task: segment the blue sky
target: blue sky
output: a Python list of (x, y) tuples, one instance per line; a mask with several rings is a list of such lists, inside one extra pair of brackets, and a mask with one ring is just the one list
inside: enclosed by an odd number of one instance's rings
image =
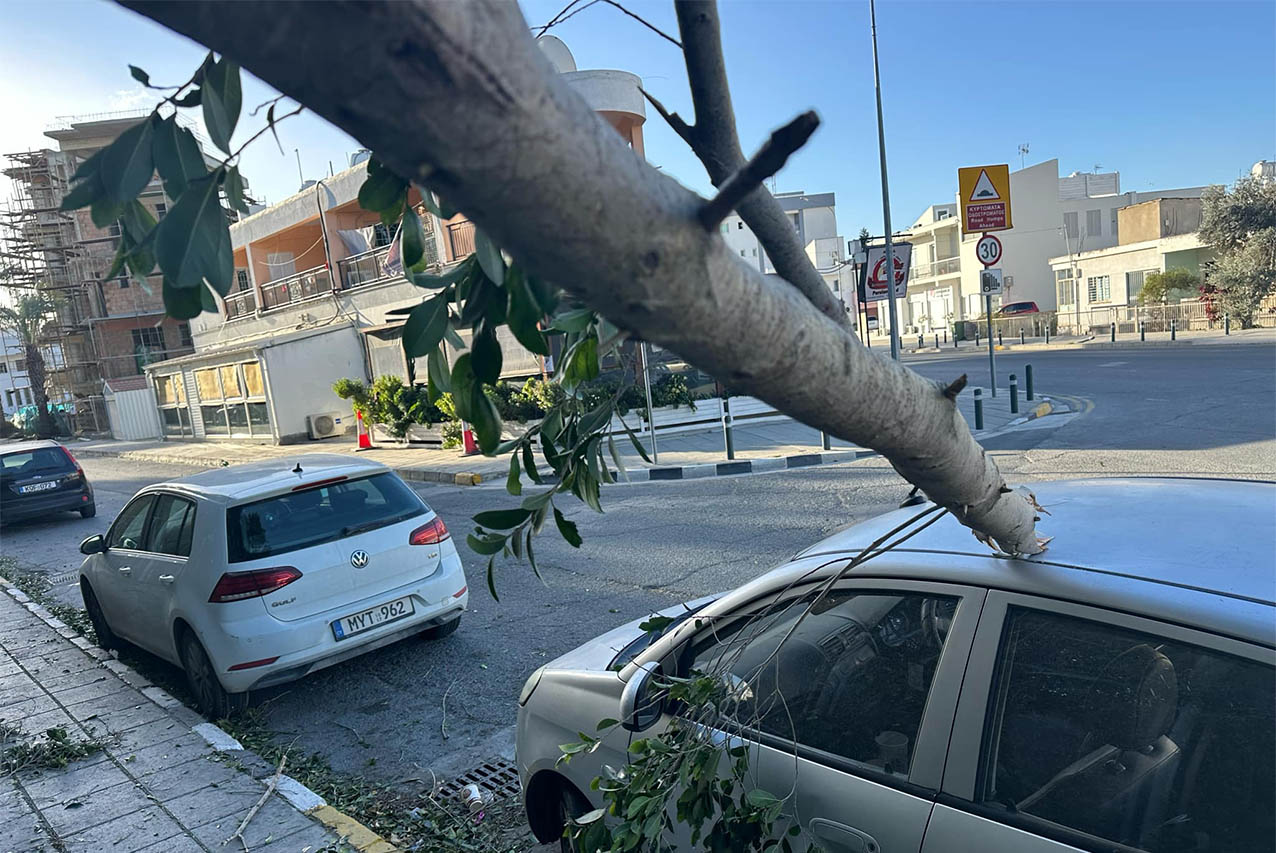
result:
[[(930, 203), (952, 201), (958, 166), (1005, 162), (1019, 167), (1018, 144), (1029, 142), (1028, 164), (1058, 157), (1061, 171), (1119, 170), (1124, 191), (1230, 182), (1257, 160), (1276, 158), (1276, 2), (924, 2), (880, 0), (878, 18), (893, 218), (896, 227), (907, 225)], [(863, 225), (880, 234), (881, 206), (867, 0), (722, 0), (724, 41), (741, 139), (750, 152), (775, 128), (803, 109), (815, 108), (824, 124), (778, 177), (779, 190), (835, 191), (840, 231), (852, 237)], [(57, 116), (150, 106), (154, 101), (129, 78), (126, 63), (142, 65), (156, 82), (183, 81), (203, 55), (203, 49), (112, 4), (87, 0), (8, 0), (0, 48), (0, 153), (42, 146), (45, 126)], [(551, 30), (570, 45), (580, 68), (619, 68), (635, 72), (662, 102), (690, 117), (690, 102), (679, 50), (601, 2)], [(299, 148), (306, 179), (327, 174), (329, 161), (340, 171), (355, 142), (314, 116), (301, 116), (280, 127), (283, 156), (266, 135), (245, 155), (244, 170), (257, 193), (278, 201), (299, 185), (294, 148)], [(702, 167), (653, 112), (645, 129), (647, 158), (694, 189), (709, 192)], [(669, 33), (677, 33), (671, 3), (635, 0), (627, 5)], [(568, 0), (528, 0), (522, 5), (530, 25), (546, 23)], [(274, 94), (254, 79), (244, 84), (248, 108)], [(260, 127), (262, 115), (242, 118), (240, 135)]]

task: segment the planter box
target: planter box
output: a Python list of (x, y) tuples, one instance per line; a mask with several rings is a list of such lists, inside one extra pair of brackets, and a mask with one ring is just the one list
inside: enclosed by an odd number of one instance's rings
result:
[(441, 445), (443, 440), (441, 425), (437, 424), (431, 427), (418, 424), (410, 425), (404, 437), (399, 439), (391, 435), (383, 426), (378, 424), (373, 427), (373, 440), (378, 443), (391, 444), (422, 444)]

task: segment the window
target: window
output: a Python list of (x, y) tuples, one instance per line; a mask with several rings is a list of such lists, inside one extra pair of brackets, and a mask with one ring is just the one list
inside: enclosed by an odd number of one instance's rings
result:
[(185, 348), (189, 348), (193, 347), (193, 341), (189, 322), (180, 322), (177, 327), (179, 336), (180, 345)]
[(137, 550), (141, 550), (148, 512), (154, 500), (154, 495), (144, 495), (128, 504), (113, 524), (110, 530), (107, 541), (109, 547)]
[(1087, 283), (1088, 301), (1092, 303), (1097, 302), (1105, 302), (1110, 301), (1110, 288), (1109, 275), (1089, 277), (1086, 279)]
[(230, 562), (240, 562), (287, 553), (342, 538), (346, 529), (369, 530), (400, 522), (424, 513), (425, 507), (412, 491), (393, 474), (386, 473), (274, 497), (230, 508), (227, 512), (228, 553)]
[(1110, 211), (1110, 232), (1115, 241), (1119, 236), (1119, 232), (1118, 225), (1119, 221), (1118, 214), (1118, 208), (1112, 208)]
[(25, 373), (27, 370), (27, 364), (26, 359), (22, 358), (16, 360), (15, 365), (15, 371), (19, 373)]
[(1024, 609), (1013, 609), (1008, 617), (982, 754), (980, 800), (1093, 836), (1156, 853), (1195, 850), (1272, 851), (1276, 828), (1273, 820), (1276, 672), (1269, 666), (1197, 646), (1090, 621)]
[(1127, 299), (1135, 299), (1143, 287), (1145, 280), (1146, 271), (1125, 272)]
[(126, 289), (130, 287), (130, 276), (126, 273), (121, 275), (115, 280), (120, 289)]
[(107, 230), (110, 237), (120, 237), (122, 232), (119, 221), (109, 224)]
[(6, 389), (4, 393), (5, 395), (5, 408), (12, 408), (14, 404), (13, 395), (12, 390)]
[(167, 212), (167, 204), (162, 202), (157, 202), (155, 206), (155, 214), (157, 220), (163, 219)]
[(1101, 236), (1101, 231), (1102, 211), (1098, 209), (1086, 211), (1086, 230), (1087, 236)]
[(744, 228), (744, 224), (742, 220), (737, 222), (737, 230), (741, 230)]
[(746, 256), (746, 250), (742, 249), (740, 250), (740, 254), (742, 257)]
[(270, 421), (260, 366), (257, 361), (196, 370), (195, 377), (205, 433), (212, 437), (243, 436), (271, 436)]
[(51, 447), (41, 447), (31, 450), (5, 454), (0, 459), (0, 475), (3, 479), (20, 478), (41, 474), (63, 472), (70, 473), (76, 470), (69, 457), (61, 448)]
[(724, 235), (728, 234), (730, 229), (729, 227), (729, 223), (723, 223), (721, 226), (721, 231)]
[(9, 366), (7, 361), (0, 361), (0, 373), (9, 373)]
[(956, 598), (909, 594), (867, 593), (841, 590), (827, 594), (805, 619), (799, 620), (811, 597), (788, 601), (760, 614), (750, 612), (718, 625), (694, 650), (693, 671), (722, 675), (737, 701), (732, 712), (736, 722), (758, 732), (855, 762), (870, 771), (907, 776), (929, 689), (956, 606)]
[(146, 550), (155, 553), (181, 557), (189, 557), (195, 513), (195, 506), (191, 501), (168, 494), (160, 494), (155, 501), (155, 507), (148, 535)]
[(131, 329), (135, 360), (136, 372), (141, 374), (147, 364), (161, 360), (165, 347), (162, 329), (154, 326)]
[(154, 384), (157, 404), (165, 435), (179, 436), (193, 436), (189, 410), (187, 406), (186, 391), (182, 373), (154, 377)]
[(235, 292), (244, 292), (251, 289), (251, 283), (248, 270), (244, 268), (237, 268), (235, 272), (236, 274), (236, 283)]
[(1064, 218), (1065, 234), (1068, 239), (1076, 239), (1080, 237), (1077, 212), (1064, 212)]
[(397, 233), (397, 224), (393, 232), (383, 223), (378, 222), (374, 225), (373, 238), (373, 248), (378, 248), (389, 245), (393, 238), (394, 233)]
[(757, 257), (758, 252), (756, 248), (755, 248), (753, 249), (752, 250), (752, 255), (753, 257)]

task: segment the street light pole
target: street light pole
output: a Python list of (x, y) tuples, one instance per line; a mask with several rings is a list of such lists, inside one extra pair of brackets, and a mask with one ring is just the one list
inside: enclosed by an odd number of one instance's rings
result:
[(888, 286), (887, 300), (888, 304), (891, 358), (896, 361), (900, 359), (898, 332), (899, 328), (895, 292), (894, 258), (893, 254), (885, 141), (877, 41), (875, 18), (875, 0), (870, 0), (871, 32), (872, 41), (881, 175), (885, 240), (884, 260)]

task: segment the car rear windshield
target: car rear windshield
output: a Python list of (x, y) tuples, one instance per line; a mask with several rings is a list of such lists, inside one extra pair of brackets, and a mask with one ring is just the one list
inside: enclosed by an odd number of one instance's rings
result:
[(1018, 302), (1009, 304), (1002, 309), (1004, 313), (1010, 313), (1030, 311), (1035, 307), (1033, 302)]
[(59, 447), (42, 447), (29, 450), (10, 453), (0, 456), (0, 477), (6, 480), (22, 479), (27, 477), (64, 471), (68, 472), (74, 470), (70, 457)]
[(426, 512), (424, 505), (410, 489), (391, 472), (359, 479), (349, 480), (277, 496), (229, 508), (227, 513), (228, 557), (230, 562), (243, 562), (281, 554), (336, 540), (399, 522)]

